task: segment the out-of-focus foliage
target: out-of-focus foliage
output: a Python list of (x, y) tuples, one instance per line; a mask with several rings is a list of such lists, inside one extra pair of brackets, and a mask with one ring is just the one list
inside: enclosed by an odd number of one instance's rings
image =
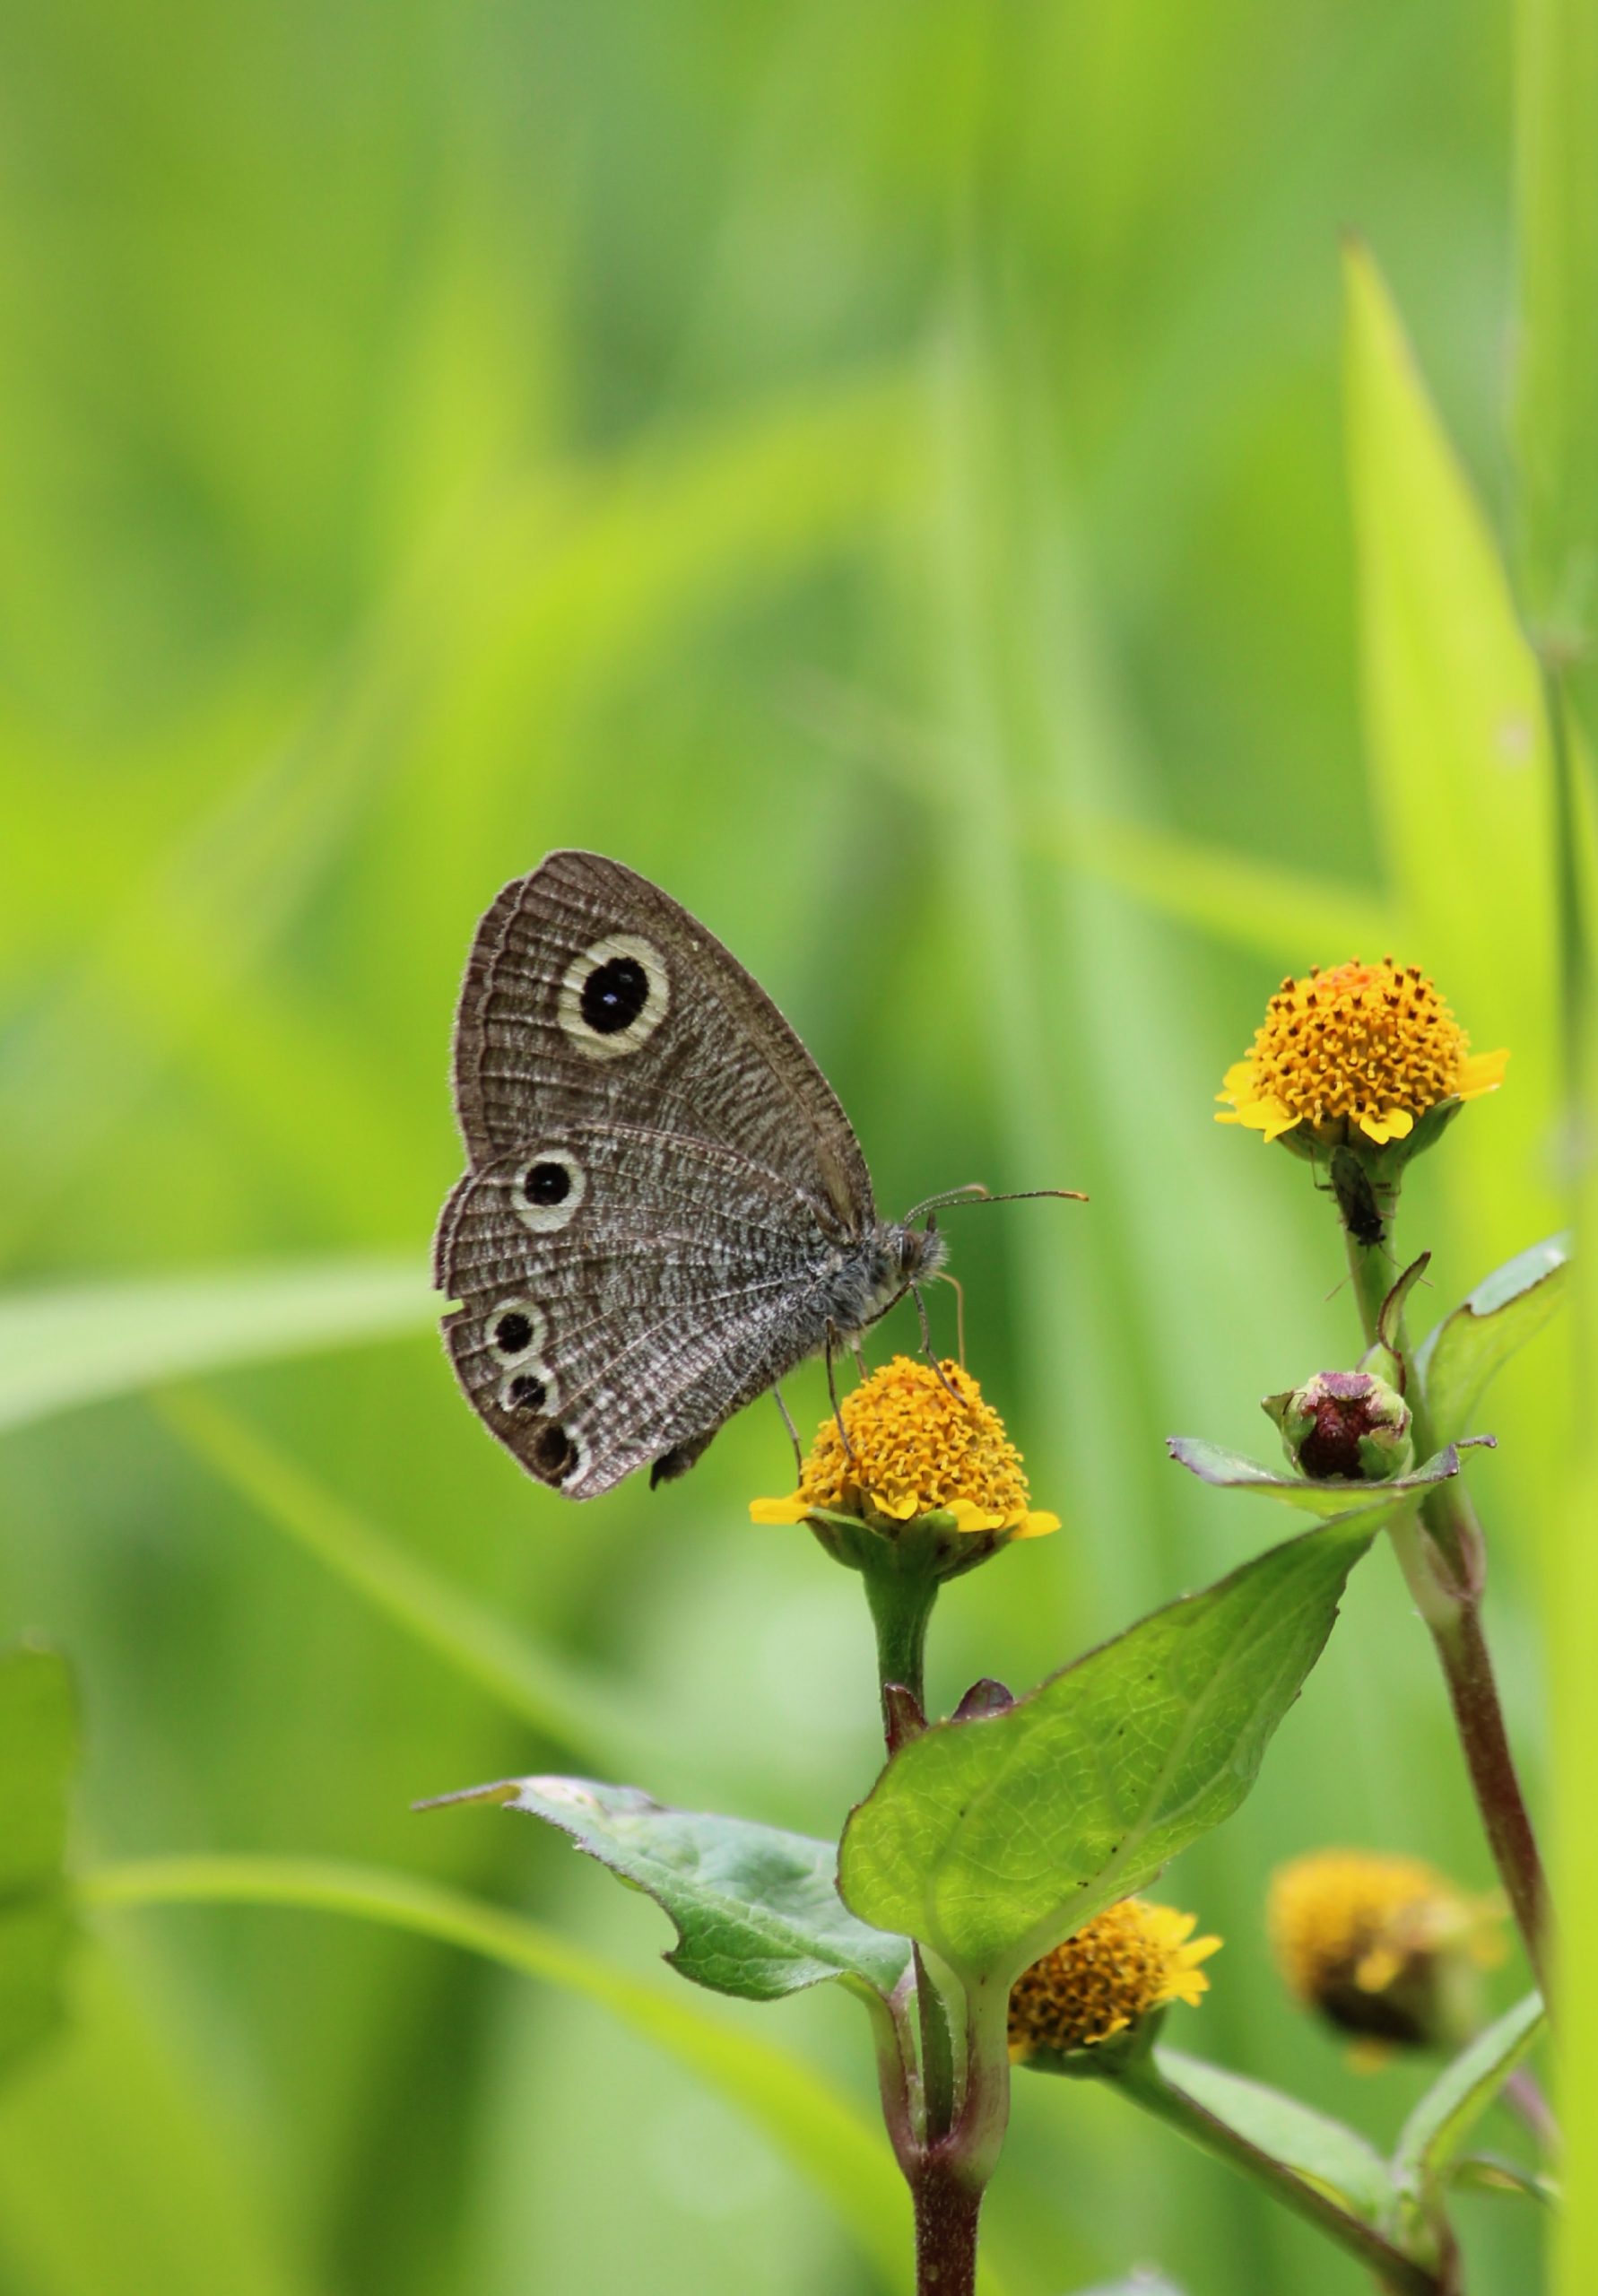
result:
[[(751, 1529), (745, 1501), (787, 1471), (776, 1412), (746, 1413), (686, 1481), (574, 1509), (524, 1481), (470, 1418), (428, 1333), (384, 1339), (273, 1361), (222, 1289), (204, 1386), (152, 1409), (117, 1300), (246, 1269), (425, 1264), (435, 1207), (458, 1169), (445, 1082), (453, 994), (478, 910), (552, 843), (590, 842), (657, 876), (729, 941), (799, 1024), (855, 1116), (887, 1207), (960, 1181), (1087, 1187), (1092, 1202), (951, 1212), (973, 1361), (1067, 1527), (947, 1590), (934, 1630), (932, 1690), (944, 1707), (978, 1674), (1025, 1685), (1264, 1543), (1257, 1510), (1171, 1470), (1168, 1432), (1254, 1443), (1257, 1398), (1358, 1352), (1330, 1208), (1304, 1166), (1211, 1124), (1212, 1097), (1280, 974), (1385, 944), (1434, 973), (1481, 1049), (1511, 1045), (1510, 1079), (1410, 1176), (1399, 1251), (1430, 1248), (1441, 1308), (1560, 1218), (1544, 741), (1509, 597), (1507, 23), (1485, 0), (1160, 0), (1021, 10), (977, 0), (569, 5), (60, 0), (10, 17), (0, 79), (0, 1235), (6, 1285), (68, 1302), (48, 1344), (75, 1411), (13, 1427), (0, 1445), (0, 1637), (40, 1626), (74, 1655), (89, 1738), (81, 1834), (95, 1858), (219, 1850), (360, 1860), (511, 1904), (650, 1978), (664, 1920), (534, 1827), (413, 1818), (413, 1798), (626, 1747), (630, 1779), (657, 1796), (833, 1836), (877, 1770), (870, 1637), (857, 1587), (801, 1532)], [(875, 2289), (871, 2252), (755, 2121), (595, 2003), (396, 1934), (299, 1914), (102, 1909), (74, 1969), (74, 2023), (0, 2094), (0, 2289), (5, 2296), (603, 2296), (639, 2284), (716, 2296)], [(1326, 1840), (1416, 1850), (1479, 1888), (1489, 1877), (1426, 1639), (1378, 1552), (1240, 1813), (1179, 1866), (1180, 1900), (1228, 1940), (1210, 1996), (1170, 2036), (1394, 2143), (1425, 2068), (1362, 2079), (1277, 1996), (1262, 1928), (1271, 1866)], [(1087, 2084), (1027, 2083), (986, 2221), (1011, 2296), (1117, 2283), (1144, 2262), (1194, 2296), (1337, 2296), (1351, 2269), (1295, 2222)], [(1538, 1588), (1559, 1594), (1558, 1416), (1533, 1343), (1497, 1383), (1472, 1481), (1493, 1546), (1492, 1625), (1515, 1737), (1540, 1788)], [(873, 2109), (857, 2009), (828, 1987), (769, 2009), (715, 2004)], [(1533, 2284), (1533, 2211), (1462, 2203), (1476, 2289)], [(144, 1370), (196, 1372), (175, 1326)], [(582, 1709), (564, 1737), (536, 1719), (568, 1685)], [(1338, 232), (1357, 230), (1345, 345)], [(789, 1401), (819, 1419), (819, 1371)]]

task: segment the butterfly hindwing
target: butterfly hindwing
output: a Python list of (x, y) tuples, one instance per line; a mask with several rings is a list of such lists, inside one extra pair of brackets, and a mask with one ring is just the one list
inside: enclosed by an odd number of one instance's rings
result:
[[(703, 1436), (825, 1340), (825, 1312), (803, 1309), (834, 1248), (819, 1225), (760, 1171), (705, 1144), (603, 1125), (566, 1125), (552, 1152), (517, 1153), (465, 1177), (447, 1205), (439, 1238), (439, 1285), (461, 1303), (443, 1325), (453, 1363), (466, 1395), (492, 1431), (534, 1474), (575, 1498), (595, 1496), (633, 1470)], [(539, 1205), (558, 1171), (569, 1181), (560, 1205)]]

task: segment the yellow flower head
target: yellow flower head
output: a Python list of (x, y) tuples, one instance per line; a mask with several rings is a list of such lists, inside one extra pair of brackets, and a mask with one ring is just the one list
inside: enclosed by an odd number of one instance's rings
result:
[(1478, 1972), (1502, 1959), (1502, 1906), (1496, 1898), (1472, 1898), (1429, 1865), (1405, 1856), (1333, 1849), (1307, 1854), (1277, 1871), (1271, 1884), (1267, 1918), (1275, 1958), (1291, 1991), (1340, 2029), (1369, 2040), (1411, 2047), (1447, 2046), (1465, 2038), (1475, 2022)]
[(1386, 956), (1378, 965), (1352, 961), (1281, 981), (1246, 1057), (1228, 1070), (1216, 1121), (1259, 1129), (1269, 1142), (1305, 1124), (1320, 1141), (1336, 1145), (1358, 1134), (1377, 1146), (1408, 1137), (1420, 1116), (1445, 1100), (1472, 1099), (1497, 1088), (1503, 1077), (1507, 1051), (1469, 1057), (1469, 1040), (1429, 977)]
[(1208, 1988), (1208, 1978), (1198, 1965), (1220, 1947), (1218, 1936), (1192, 1937), (1197, 1917), (1133, 1897), (1110, 1908), (1024, 1972), (1012, 1988), (1009, 2010), (1009, 2047), (1012, 2061), (1022, 2062), (1038, 2054), (1064, 2054), (1097, 2046), (1132, 2028), (1152, 2011), (1176, 2000), (1194, 2005)]
[(1040, 1535), (1059, 1528), (1058, 1517), (1032, 1509), (1021, 1461), (997, 1413), (983, 1399), (977, 1380), (952, 1361), (939, 1367), (898, 1355), (841, 1400), (847, 1449), (835, 1414), (824, 1419), (803, 1466), (798, 1490), (786, 1497), (752, 1501), (751, 1518), (758, 1523), (797, 1523), (816, 1511), (855, 1516), (874, 1528), (889, 1530), (932, 1512), (946, 1512), (960, 1532), (1003, 1532), (1015, 1538)]

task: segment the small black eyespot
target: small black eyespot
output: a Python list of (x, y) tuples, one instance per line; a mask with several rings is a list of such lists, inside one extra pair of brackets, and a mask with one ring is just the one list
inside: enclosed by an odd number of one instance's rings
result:
[(494, 1326), (493, 1336), (494, 1345), (506, 1354), (518, 1354), (531, 1344), (534, 1330), (530, 1318), (519, 1310), (511, 1310), (501, 1316)]
[(544, 1381), (534, 1374), (522, 1373), (510, 1379), (506, 1393), (510, 1408), (537, 1410), (544, 1404), (547, 1390)]
[(571, 1193), (572, 1177), (565, 1166), (547, 1160), (527, 1169), (523, 1179), (523, 1194), (529, 1204), (543, 1207), (558, 1206)]
[(649, 982), (643, 966), (633, 957), (617, 955), (596, 967), (584, 981), (579, 998), (580, 1012), (585, 1023), (598, 1035), (612, 1035), (627, 1028), (640, 1015), (648, 1000)]
[(532, 1459), (536, 1472), (547, 1480), (557, 1482), (562, 1479), (575, 1463), (578, 1456), (577, 1449), (565, 1428), (557, 1422), (552, 1422), (539, 1432), (532, 1447)]

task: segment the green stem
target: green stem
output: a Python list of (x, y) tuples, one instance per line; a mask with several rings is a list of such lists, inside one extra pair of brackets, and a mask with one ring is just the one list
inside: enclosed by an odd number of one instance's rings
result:
[[(1406, 1508), (1389, 1520), (1389, 1534), (1411, 1594), (1434, 1640), (1483, 1829), (1535, 1976), (1547, 1993), (1547, 1890), (1540, 1852), (1513, 1758), (1481, 1614), (1484, 1577), (1484, 1543), (1468, 1497), (1455, 1481), (1433, 1488), (1417, 1510)], [(1391, 1283), (1391, 1265), (1379, 1247), (1365, 1247), (1347, 1235), (1349, 1261), (1367, 1341), (1376, 1343), (1382, 1307)], [(1410, 1394), (1416, 1453), (1425, 1458), (1434, 1448), (1423, 1395)], [(1403, 1329), (1390, 1337), (1402, 1359), (1409, 1362), (1407, 1342)]]
[[(938, 1592), (938, 1580), (922, 1570), (899, 1568), (897, 1551), (879, 1541), (881, 1551), (862, 1571), (876, 1637), (878, 1674), (886, 1749), (890, 1758), (925, 1716), (925, 1654), (927, 1629)], [(921, 2097), (924, 2141), (930, 2144), (948, 2135), (955, 2107), (955, 2074), (951, 2038), (943, 2002), (918, 1944), (913, 1947), (920, 2043)], [(890, 1698), (890, 1685), (909, 1693), (915, 1715), (907, 1717), (902, 1701)]]
[(938, 1580), (920, 1571), (895, 1569), (889, 1548), (879, 1567), (864, 1569), (863, 1574), (876, 1638), (878, 1674), (887, 1750), (891, 1756), (907, 1735), (903, 1714), (895, 1710), (887, 1695), (890, 1684), (908, 1690), (921, 1715), (925, 1716), (925, 1657), (927, 1629), (938, 1594)]
[(1168, 2079), (1150, 2053), (1111, 2072), (1107, 2064), (1103, 2076), (1146, 2109), (1203, 2149), (1253, 2179), (1294, 2213), (1315, 2226), (1363, 2263), (1391, 2296), (1441, 2296), (1444, 2283), (1432, 2271), (1408, 2257), (1375, 2229), (1340, 2206), (1329, 2196), (1230, 2126)]

